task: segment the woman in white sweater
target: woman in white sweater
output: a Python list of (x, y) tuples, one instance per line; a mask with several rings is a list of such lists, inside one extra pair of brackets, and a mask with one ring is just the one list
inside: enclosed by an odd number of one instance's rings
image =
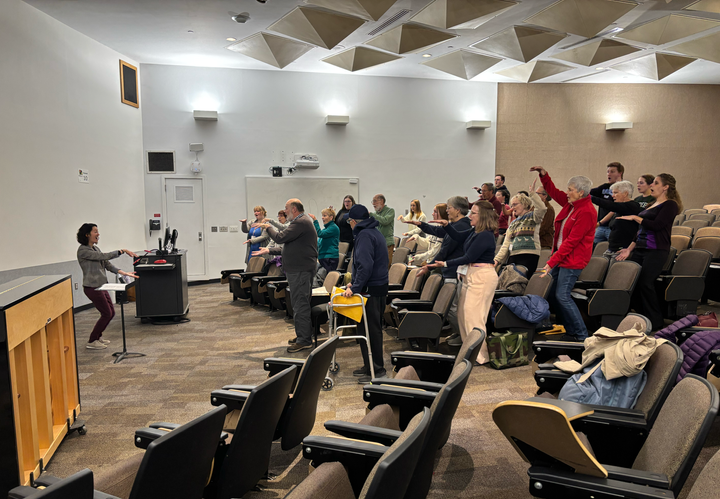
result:
[(516, 218), (508, 227), (502, 246), (494, 258), (496, 267), (507, 258), (507, 263), (525, 266), (528, 270), (528, 277), (532, 275), (537, 268), (541, 248), (539, 234), (542, 221), (547, 211), (547, 207), (535, 191), (535, 183), (530, 190), (530, 197), (520, 193), (512, 197), (510, 206)]
[[(428, 217), (422, 212), (421, 206), (419, 200), (416, 199), (411, 201), (410, 206), (410, 213), (406, 216), (398, 216), (397, 220), (407, 223), (411, 221), (426, 222)], [(419, 227), (414, 227), (407, 232), (403, 233), (403, 236), (424, 235), (424, 234)]]
[[(412, 265), (421, 266), (428, 262), (432, 262), (439, 252), (442, 244), (443, 238), (427, 234), (425, 235), (412, 235), (407, 239), (411, 241), (415, 239), (418, 241), (418, 249), (416, 253), (412, 258), (410, 262)], [(444, 202), (435, 206), (432, 214), (433, 220), (448, 220), (447, 206)], [(429, 224), (433, 226), (438, 224)]]

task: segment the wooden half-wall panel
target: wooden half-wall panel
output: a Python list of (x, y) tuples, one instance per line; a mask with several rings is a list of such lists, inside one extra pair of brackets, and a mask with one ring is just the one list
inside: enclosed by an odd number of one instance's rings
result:
[[(527, 189), (535, 175), (528, 171), (531, 166), (540, 165), (546, 168), (559, 187), (564, 188), (568, 179), (575, 175), (587, 175), (597, 185), (606, 182), (606, 165), (617, 160), (626, 167), (625, 179), (635, 183), (640, 175), (666, 173), (674, 174), (686, 208), (700, 208), (705, 204), (720, 203), (720, 192), (716, 186), (720, 168), (720, 85), (614, 84), (498, 84), (498, 102), (496, 172), (504, 174), (511, 193)], [(633, 128), (625, 131), (605, 131), (605, 123), (619, 121), (633, 121)]]

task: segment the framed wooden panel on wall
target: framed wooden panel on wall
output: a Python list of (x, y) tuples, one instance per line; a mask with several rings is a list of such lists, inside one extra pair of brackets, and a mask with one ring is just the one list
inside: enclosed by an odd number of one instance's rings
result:
[(139, 109), (139, 102), (137, 68), (124, 61), (120, 60), (121, 97), (121, 101), (126, 104)]

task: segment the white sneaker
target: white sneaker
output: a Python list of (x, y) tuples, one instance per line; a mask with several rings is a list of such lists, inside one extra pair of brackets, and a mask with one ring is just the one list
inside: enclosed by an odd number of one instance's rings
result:
[(97, 340), (106, 345), (107, 345), (111, 343), (111, 341), (106, 339), (100, 338), (101, 339)]
[(95, 340), (94, 342), (90, 342), (86, 344), (86, 348), (89, 349), (106, 349), (107, 345), (103, 343), (99, 340)]

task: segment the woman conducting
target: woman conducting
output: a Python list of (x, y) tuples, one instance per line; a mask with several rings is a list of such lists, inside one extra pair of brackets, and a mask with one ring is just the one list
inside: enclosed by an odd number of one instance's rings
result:
[(618, 216), (619, 220), (633, 221), (640, 224), (635, 240), (629, 247), (618, 252), (615, 258), (618, 262), (627, 259), (639, 263), (642, 267), (633, 295), (632, 300), (635, 311), (650, 318), (654, 332), (664, 327), (662, 312), (655, 289), (655, 282), (668, 258), (671, 240), (671, 231), (674, 219), (684, 208), (676, 186), (676, 180), (672, 175), (663, 173), (655, 177), (649, 192), (657, 201), (638, 215)]
[[(461, 338), (463, 342), (474, 327), (486, 330), (486, 324), (498, 279), (494, 266), (495, 237), (493, 233), (497, 230), (498, 216), (490, 202), (480, 200), (474, 203), (469, 214), (470, 224), (475, 230), (459, 232), (445, 220), (432, 220), (444, 226), (447, 236), (463, 244), (464, 255), (456, 259), (444, 262), (437, 260), (426, 267), (430, 268), (445, 267), (458, 265), (457, 274), (461, 284), (458, 306), (458, 319)], [(490, 361), (486, 344), (484, 342), (477, 359), (481, 365)]]
[(99, 239), (99, 231), (96, 224), (84, 223), (77, 232), (77, 240), (80, 245), (77, 251), (77, 258), (83, 273), (83, 291), (100, 313), (100, 318), (95, 325), (86, 346), (87, 349), (105, 349), (110, 342), (102, 338), (103, 333), (115, 314), (112, 301), (107, 291), (98, 291), (97, 288), (107, 283), (106, 270), (116, 274), (137, 278), (136, 273), (130, 273), (120, 270), (110, 263), (109, 260), (116, 258), (125, 253), (136, 259), (136, 254), (126, 249), (122, 249), (104, 253), (96, 246)]
[(258, 205), (253, 208), (254, 212), (255, 220), (249, 224), (247, 223), (247, 219), (241, 219), (242, 226), (241, 227), (241, 231), (248, 234), (247, 240), (242, 244), (246, 245), (246, 253), (245, 262), (246, 264), (249, 260), (253, 251), (256, 251), (263, 247), (267, 246), (270, 240), (266, 230), (262, 227), (256, 226), (253, 225), (261, 223), (267, 217), (267, 213), (263, 206)]
[(530, 189), (530, 197), (520, 193), (511, 198), (510, 205), (515, 218), (508, 228), (502, 245), (494, 259), (496, 267), (500, 265), (508, 256), (506, 264), (524, 265), (528, 270), (528, 279), (537, 269), (541, 247), (539, 234), (544, 217), (548, 209), (535, 190), (535, 182)]

